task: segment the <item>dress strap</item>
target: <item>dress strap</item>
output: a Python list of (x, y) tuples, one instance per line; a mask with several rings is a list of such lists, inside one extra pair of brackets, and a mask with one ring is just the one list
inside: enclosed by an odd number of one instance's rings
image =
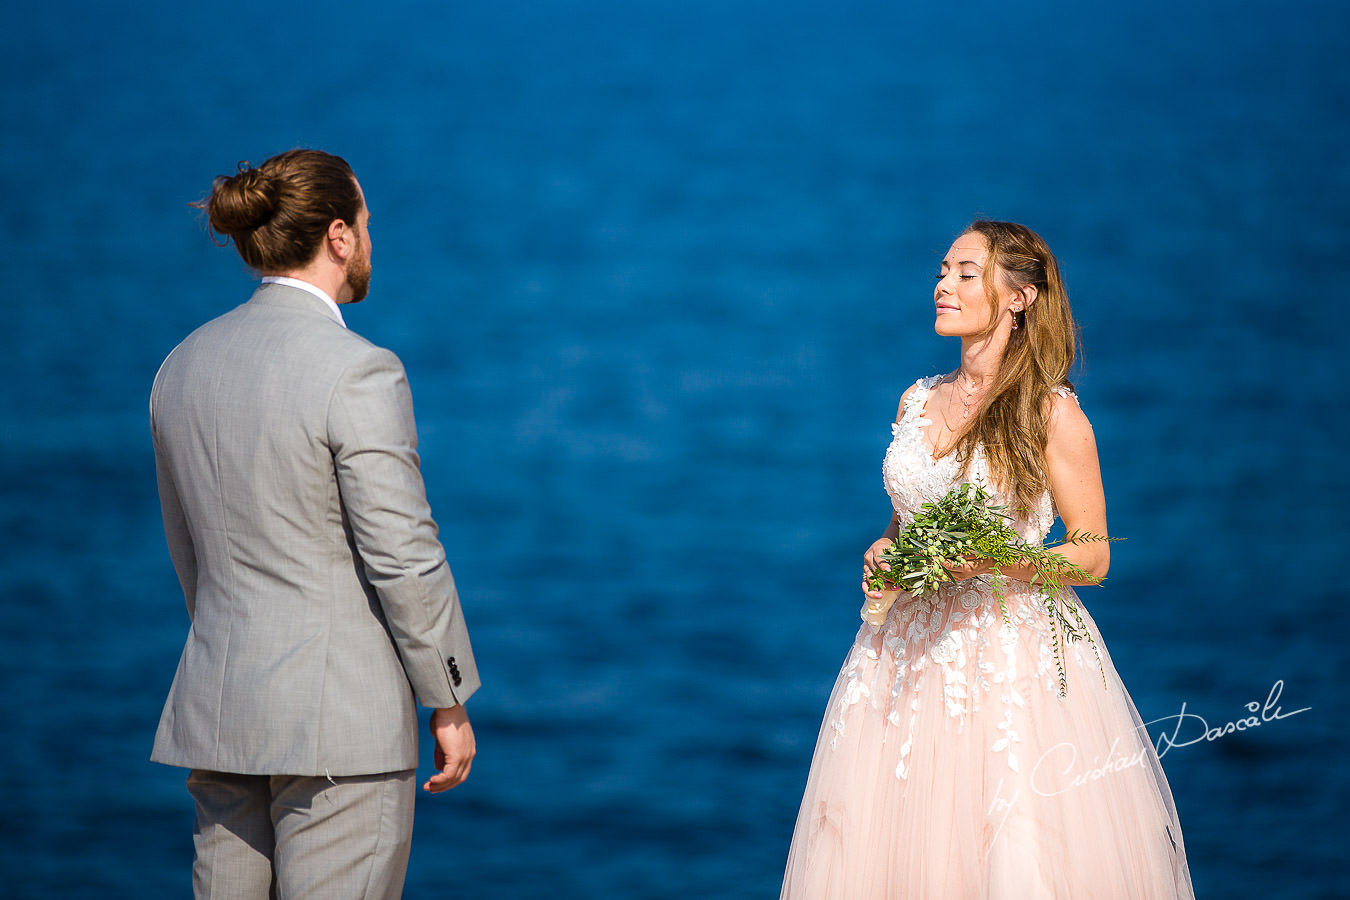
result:
[(1072, 399), (1077, 404), (1081, 406), (1076, 392), (1068, 385), (1062, 384), (1051, 389), (1051, 393), (1064, 398)]
[(904, 407), (905, 419), (915, 418), (922, 410), (933, 387), (941, 380), (943, 376), (937, 375), (917, 379), (905, 401)]

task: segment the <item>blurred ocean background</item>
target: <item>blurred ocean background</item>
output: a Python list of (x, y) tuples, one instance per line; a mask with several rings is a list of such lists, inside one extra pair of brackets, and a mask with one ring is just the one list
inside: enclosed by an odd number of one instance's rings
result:
[(1172, 748), (1165, 756), (1200, 897), (1350, 897), (1346, 582), (1350, 198), (1350, 6), (1333, 2), (929, 3), (580, 0), (285, 4), (53, 3), (8, 8), (0, 38), (0, 246), (6, 258), (1, 375), (0, 894), (12, 898), (188, 896), (192, 814), (181, 771), (148, 763), (151, 737), (188, 623), (162, 537), (145, 413), (149, 386), (160, 360), (191, 328), (247, 299), (252, 281), (233, 249), (214, 248), (189, 204), (221, 173), (296, 145), (331, 149), (354, 164), (372, 208), (375, 275), (370, 300), (345, 312), (349, 326), (401, 354), (414, 387), (428, 490), (465, 603), (486, 687), (469, 705), (481, 750), (470, 782), (446, 796), (420, 798), (407, 898), (774, 898), (826, 695), (857, 625), (859, 557), (890, 515), (879, 471), (899, 393), (916, 378), (955, 367), (955, 346), (932, 335), (931, 276), (951, 240), (975, 214), (1027, 222), (1060, 254), (1088, 350), (1079, 388), (1100, 445), (1115, 550), (1108, 584), (1083, 592), (1143, 716), (1171, 735), (1181, 710), (1219, 729), (1277, 691), (1285, 717), (1252, 730)]

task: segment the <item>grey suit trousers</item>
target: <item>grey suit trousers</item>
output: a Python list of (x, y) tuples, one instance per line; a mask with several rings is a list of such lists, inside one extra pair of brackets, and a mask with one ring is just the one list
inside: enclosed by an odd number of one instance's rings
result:
[(266, 776), (192, 770), (186, 783), (196, 803), (194, 897), (203, 900), (393, 900), (401, 896), (411, 844), (415, 787), (415, 770), (367, 776)]

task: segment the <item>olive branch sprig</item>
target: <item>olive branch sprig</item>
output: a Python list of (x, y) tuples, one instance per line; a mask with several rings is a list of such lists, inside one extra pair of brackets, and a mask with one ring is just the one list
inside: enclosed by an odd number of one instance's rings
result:
[(1051, 627), (1053, 656), (1058, 674), (1060, 697), (1067, 693), (1067, 678), (1062, 657), (1063, 643), (1086, 639), (1097, 658), (1105, 685), (1105, 673), (1101, 653), (1083, 618), (1080, 605), (1064, 585), (1068, 581), (1095, 583), (1101, 581), (1053, 549), (1068, 544), (1118, 540), (1078, 529), (1049, 545), (1027, 543), (1013, 528), (1006, 507), (994, 504), (990, 495), (978, 485), (964, 483), (953, 488), (941, 500), (925, 503), (893, 544), (881, 552), (879, 561), (890, 566), (889, 572), (878, 568), (867, 581), (871, 590), (902, 590), (916, 596), (937, 591), (942, 584), (955, 581), (946, 564), (972, 557), (990, 560), (994, 572), (993, 587), (1005, 625), (1012, 627), (1001, 569), (1025, 564), (1037, 573), (1031, 583), (1039, 589)]

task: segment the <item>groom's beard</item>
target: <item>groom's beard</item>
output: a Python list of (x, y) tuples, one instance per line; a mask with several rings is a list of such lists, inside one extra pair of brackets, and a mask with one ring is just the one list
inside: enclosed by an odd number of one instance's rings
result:
[(369, 256), (363, 254), (359, 259), (355, 257), (350, 258), (345, 265), (344, 270), (346, 281), (352, 292), (350, 303), (357, 303), (365, 299), (368, 293), (371, 275), (371, 267)]

